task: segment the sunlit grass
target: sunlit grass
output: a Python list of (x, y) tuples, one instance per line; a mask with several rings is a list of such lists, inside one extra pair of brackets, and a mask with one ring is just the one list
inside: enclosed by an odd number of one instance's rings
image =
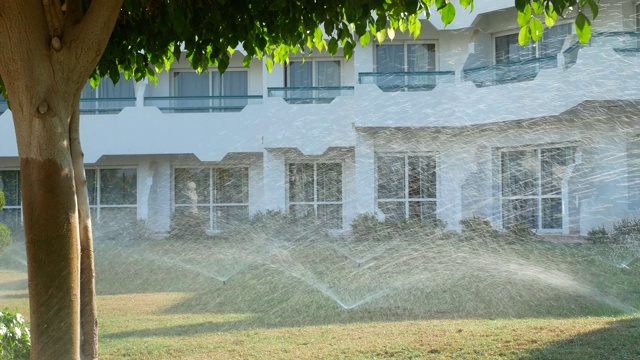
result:
[[(583, 245), (561, 245), (542, 242), (514, 243), (462, 239), (444, 236), (403, 242), (343, 243), (334, 240), (280, 244), (265, 242), (179, 242), (168, 240), (96, 243), (97, 284), (100, 330), (101, 359), (142, 358), (158, 359), (267, 358), (289, 359), (316, 358), (548, 358), (569, 359), (600, 358), (639, 359), (640, 323), (634, 313), (640, 305), (640, 276), (636, 264), (624, 271), (614, 265), (635, 256), (638, 248)], [(23, 245), (16, 243), (0, 260), (0, 304), (28, 313), (27, 281)]]

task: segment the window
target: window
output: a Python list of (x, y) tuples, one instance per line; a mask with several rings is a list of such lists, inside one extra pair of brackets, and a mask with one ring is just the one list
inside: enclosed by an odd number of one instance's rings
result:
[(249, 172), (247, 167), (232, 167), (228, 168), (174, 168), (174, 201), (176, 214), (190, 214), (189, 216), (197, 216), (212, 230), (222, 230), (227, 227), (247, 218), (249, 214)]
[(300, 217), (312, 216), (325, 225), (329, 229), (343, 229), (342, 200), (342, 163), (318, 163), (289, 163), (288, 168), (288, 185), (289, 212)]
[[(435, 44), (431, 43), (402, 43), (400, 44), (388, 44), (376, 46), (376, 72), (380, 74), (376, 78), (376, 83), (381, 90), (386, 91), (398, 91), (431, 90), (436, 84), (435, 74), (419, 74), (426, 72), (434, 72), (436, 68)], [(398, 74), (406, 72), (412, 74)]]
[(550, 148), (539, 148), (505, 151), (501, 152), (502, 200), (502, 208), (503, 228), (516, 223), (527, 223), (532, 229), (547, 230), (562, 230), (565, 223), (564, 214), (564, 195), (566, 195), (566, 183), (569, 166), (574, 163), (575, 147), (554, 147)]
[(376, 46), (376, 70), (383, 73), (390, 72), (411, 72), (432, 71), (436, 71), (435, 44), (431, 43), (405, 43), (403, 44), (385, 44)]
[(288, 72), (287, 87), (337, 87), (341, 85), (341, 62), (337, 60), (308, 60), (304, 62), (296, 61), (291, 61), (288, 67)]
[(519, 46), (518, 33), (495, 37), (495, 64), (524, 61), (538, 57), (547, 57), (557, 55), (561, 50), (565, 40), (571, 33), (571, 24), (560, 24), (553, 27), (545, 29), (542, 37), (537, 44), (531, 43), (525, 47)]
[(0, 170), (0, 191), (4, 192), (5, 200), (5, 206), (0, 212), (0, 223), (3, 223), (13, 229), (20, 227), (22, 222), (21, 217), (21, 198), (20, 175), (19, 170)]
[(434, 155), (379, 155), (377, 159), (377, 188), (378, 208), (384, 213), (386, 218), (391, 220), (412, 219), (428, 220), (436, 218), (437, 202), (436, 160)]
[(173, 105), (175, 111), (184, 112), (193, 112), (212, 111), (217, 112), (236, 111), (240, 111), (247, 105), (248, 87), (248, 72), (243, 70), (238, 71), (232, 70), (227, 70), (224, 74), (214, 71), (209, 71), (201, 74), (191, 71), (182, 71), (173, 73), (173, 92), (175, 97), (185, 97), (185, 99), (177, 99)]
[(110, 222), (117, 223), (117, 221), (137, 219), (137, 170), (134, 168), (91, 168), (85, 170), (87, 182), (88, 195), (92, 218), (102, 222)]
[[(82, 113), (108, 113), (119, 112), (124, 106), (135, 106), (135, 101), (134, 80), (125, 80), (122, 75), (120, 80), (115, 86), (110, 78), (102, 78), (97, 88), (93, 89), (89, 82), (86, 83), (81, 94), (81, 98), (80, 109)], [(104, 101), (108, 99), (111, 101)]]

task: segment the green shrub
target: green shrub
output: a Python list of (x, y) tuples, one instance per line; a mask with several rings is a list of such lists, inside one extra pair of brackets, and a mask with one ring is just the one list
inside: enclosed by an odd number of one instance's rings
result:
[(110, 241), (138, 241), (149, 240), (155, 237), (156, 233), (148, 226), (144, 220), (132, 219), (123, 220), (116, 222), (118, 223), (106, 222), (95, 222), (93, 226), (93, 235), (95, 240), (101, 241), (105, 240)]
[(592, 242), (595, 243), (606, 243), (610, 241), (610, 237), (608, 232), (603, 225), (592, 229), (588, 231), (587, 235), (587, 239)]
[(30, 333), (24, 322), (22, 315), (16, 312), (12, 312), (5, 308), (0, 314), (0, 359), (29, 359), (31, 347)]
[(178, 207), (171, 220), (170, 235), (172, 237), (181, 240), (199, 240), (206, 239), (210, 237), (207, 233), (209, 226), (209, 220), (208, 213), (205, 214), (201, 213), (194, 213), (190, 211), (190, 208), (186, 207)]
[(531, 230), (530, 226), (523, 222), (518, 222), (507, 227), (506, 230), (507, 235), (516, 240), (531, 240), (537, 238), (537, 234)]
[(313, 216), (301, 217), (292, 214), (273, 210), (269, 210), (265, 212), (259, 212), (247, 219), (227, 226), (223, 231), (215, 237), (218, 241), (244, 242), (249, 241), (269, 242), (279, 246), (283, 244), (290, 244), (302, 241), (313, 241), (316, 239), (325, 239), (329, 237), (329, 233), (325, 226), (319, 222)]
[(471, 216), (460, 220), (460, 223), (463, 233), (471, 234), (477, 236), (499, 237), (499, 232), (496, 230), (488, 219), (478, 216)]
[(632, 241), (636, 241), (640, 240), (640, 219), (635, 218), (630, 220), (628, 219), (624, 219), (614, 224), (610, 237), (611, 242), (616, 243), (620, 243)]
[(3, 192), (0, 189), (0, 210), (2, 210), (3, 209), (5, 204), (6, 204), (5, 200), (5, 196)]
[(371, 213), (362, 213), (355, 217), (351, 224), (351, 230), (354, 240), (359, 241), (364, 241), (374, 239), (380, 239), (382, 234), (386, 233), (386, 229), (389, 225), (384, 222), (379, 221), (376, 215)]
[(0, 223), (0, 255), (2, 255), (10, 245), (12, 241), (10, 229), (5, 225)]

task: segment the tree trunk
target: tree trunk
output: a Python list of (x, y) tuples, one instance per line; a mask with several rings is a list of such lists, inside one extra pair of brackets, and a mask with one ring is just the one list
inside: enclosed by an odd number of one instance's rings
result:
[(67, 121), (56, 116), (31, 117), (16, 110), (13, 114), (19, 146), (23, 210), (28, 269), (28, 284), (30, 300), (32, 347), (31, 359), (79, 359), (80, 278), (78, 217), (71, 154), (68, 147), (69, 129)]
[(91, 219), (86, 177), (84, 166), (84, 156), (80, 142), (79, 101), (70, 120), (70, 142), (74, 173), (78, 211), (80, 244), (81, 252), (80, 264), (81, 310), (81, 354), (83, 360), (92, 360), (98, 358), (98, 328), (95, 283), (95, 277), (93, 243)]
[(100, 59), (115, 25), (123, 0), (92, 0), (87, 9), (80, 0), (65, 0), (67, 12), (63, 11), (59, 0), (0, 0), (0, 46), (7, 51), (0, 52), (0, 73), (9, 95), (16, 134), (21, 171), (25, 238), (27, 254), (32, 343), (32, 359), (80, 359), (81, 328), (83, 358), (97, 359), (97, 332), (92, 241), (88, 199), (79, 138), (79, 98), (82, 89)]

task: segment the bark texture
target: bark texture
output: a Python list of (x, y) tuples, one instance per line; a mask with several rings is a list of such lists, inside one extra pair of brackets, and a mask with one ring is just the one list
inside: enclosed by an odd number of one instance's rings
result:
[(32, 343), (32, 359), (64, 359), (97, 359), (97, 330), (91, 226), (82, 151), (80, 144), (78, 107), (81, 90), (103, 53), (122, 5), (122, 0), (93, 0), (84, 14), (79, 0), (67, 0), (68, 14), (63, 11), (59, 0), (0, 0), (0, 47), (8, 51), (0, 52), (0, 74), (8, 92), (16, 131), (22, 183), (24, 222), (28, 269)]

